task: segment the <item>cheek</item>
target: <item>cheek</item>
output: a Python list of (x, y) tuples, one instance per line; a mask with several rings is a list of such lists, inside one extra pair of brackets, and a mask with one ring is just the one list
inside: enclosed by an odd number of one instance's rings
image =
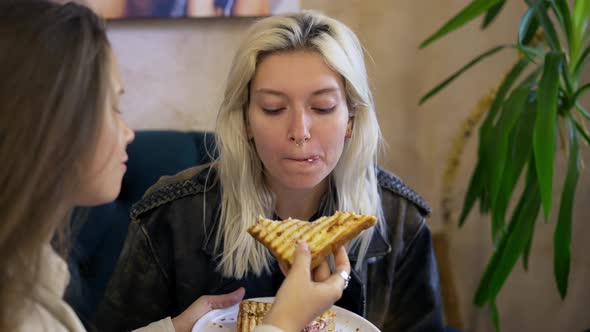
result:
[(328, 153), (330, 160), (330, 162), (334, 164), (338, 162), (343, 152), (345, 138), (342, 136), (338, 135), (331, 135), (326, 141), (325, 146), (327, 146)]
[(320, 130), (316, 131), (316, 135), (319, 136), (323, 143), (324, 147), (327, 147), (332, 153), (336, 153), (338, 155), (335, 157), (339, 157), (343, 149), (346, 138), (347, 120), (343, 122), (341, 118), (339, 120), (332, 123), (326, 123)]
[(105, 168), (105, 167), (113, 157), (113, 155), (117, 147), (117, 143), (119, 135), (116, 124), (112, 121), (107, 121), (102, 128), (97, 142), (97, 146), (94, 160), (93, 161), (92, 169), (99, 172)]
[(89, 168), (90, 174), (99, 175), (104, 169), (108, 161), (112, 149), (109, 139), (108, 134), (107, 136), (104, 129), (98, 138), (96, 150), (92, 159), (92, 163)]
[(280, 127), (270, 121), (266, 121), (260, 117), (252, 116), (249, 119), (249, 134), (254, 141), (258, 154), (262, 157), (276, 152), (280, 149), (281, 135), (282, 131)]
[(270, 131), (262, 131), (256, 133), (253, 137), (256, 150), (258, 155), (262, 160), (266, 164), (276, 156), (278, 155), (283, 148), (279, 140), (275, 134)]
[(88, 162), (81, 165), (79, 186), (75, 189), (76, 195), (75, 194), (76, 205), (85, 206), (92, 206), (102, 204), (111, 201), (116, 198), (119, 192), (123, 171), (116, 152), (118, 148), (117, 137), (118, 133), (116, 124), (107, 122), (102, 127), (96, 142), (97, 146)]

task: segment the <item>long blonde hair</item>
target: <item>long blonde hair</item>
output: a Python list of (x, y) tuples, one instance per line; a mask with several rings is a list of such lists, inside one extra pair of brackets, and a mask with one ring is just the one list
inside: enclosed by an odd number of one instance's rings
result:
[[(253, 146), (246, 135), (245, 120), (248, 104), (250, 82), (262, 57), (277, 52), (297, 50), (307, 50), (318, 52), (330, 67), (343, 77), (349, 109), (355, 118), (352, 137), (345, 145), (343, 153), (330, 178), (336, 191), (337, 202), (333, 209), (378, 215), (380, 228), (384, 228), (384, 224), (376, 172), (376, 160), (381, 141), (381, 136), (366, 72), (362, 47), (355, 34), (343, 23), (315, 12), (307, 11), (296, 15), (271, 17), (260, 20), (252, 26), (235, 55), (228, 77), (223, 101), (218, 114), (216, 131), (219, 157), (216, 163), (222, 186), (222, 198), (219, 230), (215, 241), (220, 259), (219, 269), (226, 276), (241, 278), (248, 273), (259, 274), (270, 269), (272, 258), (266, 250), (249, 236), (245, 230), (255, 222), (260, 214), (271, 218), (274, 207), (273, 196), (264, 184), (263, 166)], [(372, 228), (350, 242), (349, 250), (359, 248), (357, 269), (362, 261), (372, 237)]]
[(76, 181), (81, 162), (88, 160), (94, 152), (103, 117), (108, 83), (108, 43), (103, 24), (88, 8), (74, 4), (60, 5), (42, 1), (19, 1), (0, 4), (0, 103), (0, 159), (2, 166), (0, 173), (0, 304), (0, 331), (13, 331), (20, 322), (25, 305), (39, 279), (39, 268), (42, 249), (59, 229), (67, 224), (69, 213), (66, 200)]

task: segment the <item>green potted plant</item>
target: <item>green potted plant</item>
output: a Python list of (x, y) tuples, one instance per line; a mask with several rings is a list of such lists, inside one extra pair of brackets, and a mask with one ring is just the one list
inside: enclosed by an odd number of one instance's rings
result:
[[(590, 84), (582, 85), (581, 78), (584, 69), (590, 58), (589, 36), (590, 0), (575, 0), (572, 9), (566, 0), (525, 0), (528, 9), (521, 17), (515, 43), (493, 47), (469, 62), (421, 98), (421, 104), (433, 96), (467, 70), (479, 62), (505, 49), (516, 49), (520, 56), (493, 94), (481, 113), (485, 118), (479, 129), (477, 162), (472, 174), (459, 219), (459, 226), (463, 224), (475, 204), (479, 203), (480, 212), (491, 216), (491, 232), (494, 249), (474, 297), (474, 303), (479, 306), (489, 305), (495, 328), (499, 331), (499, 321), (496, 298), (507, 278), (521, 257), (526, 270), (536, 221), (541, 210), (546, 220), (553, 213), (558, 213), (554, 233), (554, 271), (557, 288), (562, 299), (567, 293), (569, 272), (573, 205), (580, 168), (580, 146), (590, 144), (586, 121), (590, 120), (590, 114), (580, 103), (581, 97), (590, 90)], [(488, 27), (506, 4), (506, 0), (474, 0), (421, 44), (422, 48), (480, 16), (484, 16), (482, 29)], [(554, 179), (554, 161), (562, 155), (567, 157), (567, 171), (558, 206), (552, 195)], [(509, 202), (516, 197), (519, 181), (524, 185), (515, 208), (509, 209)], [(557, 153), (559, 146), (564, 150), (564, 154)]]

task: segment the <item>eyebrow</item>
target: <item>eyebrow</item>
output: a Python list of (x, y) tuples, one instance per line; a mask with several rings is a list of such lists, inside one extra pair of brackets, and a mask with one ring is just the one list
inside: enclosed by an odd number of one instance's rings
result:
[[(262, 88), (255, 91), (255, 94), (269, 94), (279, 96), (286, 96), (283, 92), (271, 89), (266, 88)], [(339, 88), (333, 87), (327, 87), (329, 88), (324, 88), (313, 92), (312, 95), (315, 96), (330, 93), (339, 92), (340, 90)]]

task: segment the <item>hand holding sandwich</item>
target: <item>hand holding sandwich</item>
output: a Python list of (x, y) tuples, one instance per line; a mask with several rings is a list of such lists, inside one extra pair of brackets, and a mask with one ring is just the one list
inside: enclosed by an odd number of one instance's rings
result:
[(294, 262), (277, 294), (274, 304), (264, 320), (264, 324), (273, 325), (282, 329), (287, 332), (299, 332), (310, 322), (327, 310), (341, 297), (345, 286), (345, 281), (341, 274), (344, 270), (348, 276), (351, 269), (347, 254), (344, 247), (340, 246), (334, 251), (335, 265), (335, 272), (326, 278), (317, 278), (318, 273), (313, 274), (317, 277), (312, 278), (311, 263), (311, 256), (308, 245), (304, 242), (296, 243)]

